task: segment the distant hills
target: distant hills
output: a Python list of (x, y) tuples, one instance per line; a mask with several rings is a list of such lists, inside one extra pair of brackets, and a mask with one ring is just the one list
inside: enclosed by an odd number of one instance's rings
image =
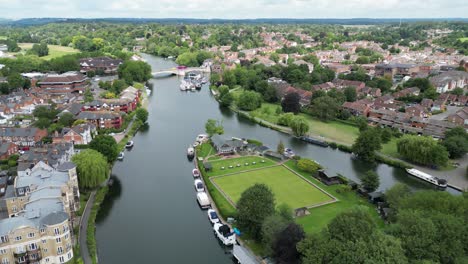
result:
[(82, 23), (97, 22), (124, 23), (151, 23), (174, 24), (180, 23), (183, 24), (221, 24), (225, 23), (238, 24), (261, 24), (265, 23), (278, 24), (330, 24), (353, 25), (365, 25), (386, 24), (404, 22), (404, 23), (437, 21), (468, 22), (468, 18), (417, 18), (413, 19), (405, 18), (400, 20), (399, 18), (363, 18), (341, 19), (336, 18), (328, 19), (302, 19), (280, 18), (237, 19), (208, 19), (186, 18), (27, 18), (15, 20), (4, 19), (0, 18), (0, 25), (23, 26), (42, 25), (52, 23), (63, 23), (84, 22)]

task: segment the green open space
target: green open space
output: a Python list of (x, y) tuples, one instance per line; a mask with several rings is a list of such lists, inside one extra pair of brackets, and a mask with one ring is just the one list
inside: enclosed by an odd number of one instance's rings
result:
[(392, 138), (390, 141), (384, 144), (382, 144), (382, 148), (380, 152), (385, 155), (396, 158), (401, 158), (401, 156), (398, 152), (397, 148), (397, 144), (398, 138)]
[[(49, 60), (55, 58), (70, 54), (74, 54), (79, 52), (79, 50), (70, 47), (66, 47), (57, 45), (48, 45), (49, 51), (49, 55), (42, 57), (41, 58), (45, 60)], [(21, 47), (22, 51), (20, 51), (24, 53), (28, 50), (31, 49), (34, 43), (19, 43), (18, 46)]]
[(216, 153), (216, 151), (213, 146), (209, 143), (205, 143), (196, 147), (197, 155), (199, 157), (205, 158), (211, 155), (215, 155)]
[(296, 165), (295, 161), (292, 160), (285, 163), (284, 165), (293, 170), (312, 182), (338, 199), (338, 201), (333, 203), (309, 209), (310, 215), (296, 218), (296, 222), (302, 226), (306, 233), (315, 233), (319, 232), (329, 224), (338, 214), (356, 207), (359, 207), (367, 209), (373, 218), (381, 228), (384, 224), (377, 212), (375, 206), (370, 203), (365, 199), (356, 194), (354, 191), (348, 191), (342, 192), (343, 185), (336, 185), (328, 186), (317, 180), (308, 173), (301, 171)]
[[(210, 161), (212, 167), (211, 171), (207, 172), (207, 174), (209, 177), (241, 172), (249, 170), (258, 169), (264, 167), (275, 165), (276, 163), (268, 158), (256, 156), (243, 156), (245, 157), (231, 158), (221, 159), (213, 161)], [(255, 162), (255, 164), (252, 163)], [(232, 168), (229, 167), (232, 166)]]
[(0, 35), (0, 40), (6, 40), (7, 38), (7, 36)]
[(326, 138), (326, 139), (349, 145), (352, 145), (359, 135), (359, 128), (350, 124), (338, 121), (334, 121), (324, 122), (317, 119), (307, 114), (300, 114), (305, 117), (309, 123), (309, 134)]
[(242, 193), (247, 189), (257, 183), (265, 184), (270, 187), (275, 196), (277, 206), (278, 205), (285, 203), (292, 208), (308, 207), (333, 200), (333, 198), (324, 193), (320, 190), (283, 166), (276, 166), (232, 175), (217, 177), (212, 179), (221, 190), (235, 203), (240, 199)]
[(464, 38), (460, 38), (458, 39), (462, 42), (464, 42), (468, 41), (468, 37), (462, 37)]

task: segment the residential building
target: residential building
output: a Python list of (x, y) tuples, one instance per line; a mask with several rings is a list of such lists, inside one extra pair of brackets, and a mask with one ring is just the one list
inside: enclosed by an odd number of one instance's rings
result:
[(357, 102), (346, 102), (342, 105), (343, 107), (343, 108), (347, 110), (352, 114), (358, 116), (362, 116), (367, 117), (371, 109), (369, 106), (363, 103)]
[(218, 135), (215, 135), (211, 137), (211, 142), (213, 146), (216, 150), (218, 154), (223, 155), (228, 155), (236, 153), (236, 152), (244, 150), (247, 146), (249, 144), (245, 141), (240, 139), (235, 139), (233, 138), (229, 140), (224, 139)]
[(40, 87), (42, 92), (52, 94), (83, 93), (88, 86), (87, 77), (81, 73), (77, 72), (67, 72), (62, 74), (49, 74), (37, 83)]
[(0, 140), (0, 160), (8, 159), (10, 156), (18, 153), (18, 146), (15, 144), (11, 142), (1, 142)]
[(118, 68), (123, 62), (123, 60), (118, 59), (114, 59), (107, 57), (98, 57), (94, 58), (86, 58), (80, 59), (80, 72), (85, 73), (89, 71), (93, 71), (98, 74), (113, 74), (117, 73)]
[(419, 66), (414, 64), (407, 64), (393, 63), (391, 64), (377, 64), (375, 67), (375, 75), (378, 76), (389, 76), (393, 78), (397, 75), (404, 76), (411, 76), (418, 73), (419, 71)]
[(86, 145), (90, 143), (94, 135), (97, 133), (95, 125), (90, 123), (86, 123), (84, 124), (80, 124), (70, 128), (63, 128), (61, 132), (56, 131), (52, 138), (53, 143), (63, 143), (65, 142), (75, 144)]
[(413, 105), (406, 108), (405, 111), (408, 115), (412, 117), (417, 117), (426, 118), (430, 115), (429, 114), (426, 108), (421, 105), (417, 104), (418, 105)]
[(77, 119), (82, 119), (87, 121), (91, 123), (97, 127), (98, 129), (113, 128), (120, 128), (123, 122), (122, 115), (119, 113), (112, 112), (106, 111), (83, 111), (78, 114)]
[(33, 127), (24, 128), (6, 127), (0, 127), (0, 141), (10, 142), (14, 143), (19, 146), (24, 147), (29, 146), (33, 146), (42, 140), (42, 139), (48, 135), (47, 130)]
[(37, 163), (42, 162), (53, 168), (57, 168), (62, 164), (71, 161), (71, 158), (74, 153), (74, 145), (71, 143), (58, 143), (56, 144), (49, 144), (43, 145), (39, 147), (34, 147), (27, 150), (19, 157), (18, 162), (18, 175), (23, 174), (26, 170), (32, 166), (36, 165)]
[(464, 108), (449, 116), (447, 118), (448, 121), (455, 124), (459, 126), (464, 126), (462, 127), (468, 128), (468, 107), (464, 107)]
[(456, 88), (458, 87), (463, 88), (468, 85), (468, 74), (467, 72), (459, 71), (448, 71), (436, 76), (432, 77), (429, 79), (431, 83), (435, 86), (438, 93), (443, 93), (451, 91)]
[(393, 93), (393, 97), (396, 98), (398, 98), (410, 96), (418, 96), (420, 93), (420, 89), (416, 87), (410, 87), (397, 92)]

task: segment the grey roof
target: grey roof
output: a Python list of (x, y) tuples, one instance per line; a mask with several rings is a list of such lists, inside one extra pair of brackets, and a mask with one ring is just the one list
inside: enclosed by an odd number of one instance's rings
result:
[(71, 152), (72, 147), (73, 149), (73, 144), (68, 142), (63, 142), (65, 143), (43, 145), (42, 147), (32, 148), (28, 151), (27, 151), (19, 158), (18, 163), (18, 171), (23, 171), (30, 167), (30, 163), (35, 163), (39, 161), (46, 161), (46, 163), (54, 167), (59, 165), (59, 164), (63, 159), (67, 160), (66, 157), (67, 153)]
[(20, 217), (8, 218), (0, 220), (0, 235), (2, 236), (7, 234), (13, 230), (23, 227), (31, 226), (33, 227), (37, 227), (37, 224), (33, 221), (25, 217), (19, 216)]
[(46, 198), (57, 197), (61, 197), (62, 193), (61, 188), (58, 186), (54, 187), (49, 187), (43, 188), (39, 190), (31, 192), (30, 197), (30, 201), (38, 200)]
[(22, 128), (2, 127), (0, 130), (0, 136), (5, 137), (34, 137), (36, 134), (38, 130), (38, 129), (33, 127), (23, 128)]
[(104, 111), (83, 111), (78, 114), (78, 119), (92, 120), (101, 119), (99, 118), (108, 119), (113, 119), (120, 116), (120, 114), (119, 113)]
[(40, 222), (42, 227), (42, 225), (44, 225), (48, 226), (53, 225), (55, 225), (63, 222), (68, 219), (68, 215), (64, 212), (53, 212), (42, 218)]
[(61, 164), (57, 167), (57, 170), (63, 172), (67, 172), (72, 169), (77, 167), (76, 166), (73, 162), (65, 162)]
[(32, 219), (39, 218), (46, 216), (51, 213), (64, 211), (64, 206), (62, 200), (58, 198), (46, 198), (38, 200), (37, 200), (30, 202), (25, 205), (24, 214), (28, 219)]

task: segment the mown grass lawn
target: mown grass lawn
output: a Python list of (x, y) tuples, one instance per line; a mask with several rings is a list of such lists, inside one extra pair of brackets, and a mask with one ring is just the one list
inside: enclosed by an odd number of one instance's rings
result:
[(383, 227), (384, 223), (380, 218), (376, 210), (376, 207), (363, 198), (359, 196), (353, 191), (342, 193), (338, 193), (337, 190), (341, 188), (340, 185), (326, 186), (314, 178), (309, 174), (299, 170), (294, 161), (289, 161), (284, 165), (295, 171), (332, 195), (339, 199), (337, 202), (310, 209), (309, 208), (310, 215), (298, 218), (296, 218), (296, 222), (301, 225), (306, 233), (315, 233), (319, 232), (324, 228), (339, 214), (353, 208), (359, 207), (364, 208), (368, 211), (379, 226)]
[(198, 146), (197, 145), (196, 151), (197, 149), (197, 155), (198, 157), (202, 157), (204, 158), (211, 155), (215, 155), (216, 153), (216, 151), (212, 145), (208, 142), (209, 143), (204, 143)]
[(279, 114), (276, 113), (277, 109), (282, 107), (278, 104), (264, 103), (263, 102), (261, 108), (255, 110), (250, 112), (250, 115), (267, 121), (271, 123), (276, 124), (278, 120)]
[[(41, 58), (45, 60), (49, 60), (55, 58), (70, 54), (74, 54), (79, 52), (80, 51), (73, 48), (56, 45), (48, 45), (49, 51), (49, 55), (42, 57)], [(18, 43), (18, 46), (21, 47), (22, 51), (20, 52), (25, 52), (33, 47), (33, 43)]]
[(468, 37), (462, 37), (464, 38), (460, 38), (458, 39), (462, 42), (464, 42), (468, 41)]
[(401, 155), (398, 153), (397, 148), (397, 144), (398, 138), (392, 138), (390, 141), (382, 145), (382, 148), (380, 152), (385, 155), (396, 158), (401, 158)]
[(7, 36), (0, 35), (0, 40), (6, 40), (7, 38)]
[(317, 136), (321, 136), (330, 140), (335, 141), (349, 145), (352, 145), (359, 135), (359, 129), (355, 126), (345, 123), (337, 121), (333, 121), (325, 122), (319, 120), (309, 115), (305, 114), (300, 114), (308, 120), (310, 129), (309, 130), (309, 134)]
[[(221, 159), (210, 162), (212, 166), (212, 170), (206, 173), (209, 177), (223, 175), (231, 173), (236, 173), (248, 170), (256, 169), (276, 164), (275, 162), (269, 159), (264, 157), (254, 156), (244, 156), (246, 157), (233, 158)], [(253, 161), (257, 164), (252, 164)], [(244, 164), (248, 163), (248, 165)], [(240, 165), (239, 167), (236, 165)], [(232, 166), (232, 168), (228, 167)], [(221, 168), (224, 167), (224, 169)]]
[(213, 178), (213, 180), (233, 202), (237, 203), (245, 190), (257, 183), (261, 183), (270, 187), (275, 196), (277, 206), (278, 205), (285, 203), (292, 208), (297, 208), (306, 207), (333, 200), (333, 199), (283, 166), (277, 166), (268, 168), (226, 176)]

